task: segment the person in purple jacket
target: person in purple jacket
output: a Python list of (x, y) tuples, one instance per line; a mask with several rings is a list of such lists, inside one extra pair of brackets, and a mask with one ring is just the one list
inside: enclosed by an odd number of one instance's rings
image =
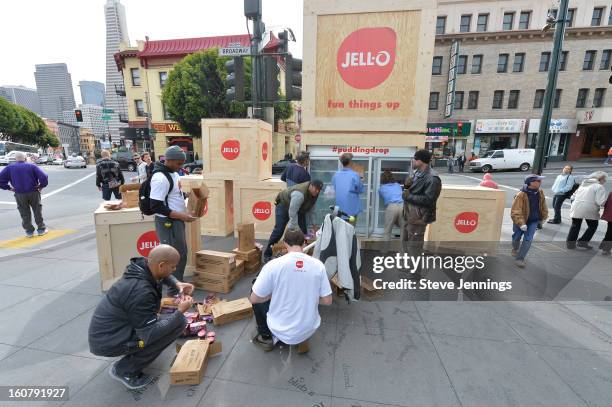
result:
[(22, 225), (26, 232), (26, 237), (33, 237), (35, 228), (32, 224), (31, 211), (34, 213), (34, 218), (38, 228), (37, 231), (38, 236), (46, 235), (47, 230), (43, 220), (42, 212), (41, 195), (40, 191), (48, 185), (48, 176), (39, 167), (34, 164), (26, 162), (26, 154), (18, 151), (15, 155), (16, 162), (10, 164), (0, 172), (0, 189), (13, 191), (19, 212), (22, 219)]

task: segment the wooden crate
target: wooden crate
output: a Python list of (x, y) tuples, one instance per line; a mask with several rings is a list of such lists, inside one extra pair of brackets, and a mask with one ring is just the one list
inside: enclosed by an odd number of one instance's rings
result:
[(196, 253), (196, 268), (204, 270), (207, 272), (224, 275), (226, 276), (235, 271), (236, 265), (236, 258), (235, 254), (231, 253), (208, 250), (201, 250)]
[[(113, 211), (106, 210), (103, 203), (94, 213), (97, 249), (102, 291), (108, 290), (122, 275), (131, 258), (141, 256), (145, 257), (152, 248), (160, 243), (155, 232), (154, 216), (143, 216), (138, 208), (130, 208)], [(191, 223), (186, 223), (186, 234), (188, 249), (188, 258), (185, 273), (186, 277), (191, 275), (195, 269), (195, 252), (200, 251), (201, 241), (199, 233), (199, 219)]]
[(202, 290), (220, 293), (229, 293), (233, 287), (240, 279), (243, 275), (243, 270), (242, 272), (235, 268), (232, 272), (227, 275), (224, 275), (199, 269), (195, 271), (192, 283), (195, 287)]
[[(390, 131), (419, 133), (426, 129), (435, 34), (436, 0), (335, 0), (304, 0), (304, 30), (302, 128), (303, 132), (318, 131), (376, 131), (385, 132)], [(343, 68), (348, 53), (350, 66)], [(358, 106), (351, 105), (350, 101), (357, 101)], [(366, 107), (363, 102), (370, 104)]]
[(226, 324), (237, 320), (250, 318), (253, 314), (253, 310), (250, 301), (246, 298), (241, 298), (233, 301), (221, 302), (212, 306), (213, 323), (217, 326)]
[(440, 196), (437, 202), (436, 222), (428, 225), (425, 236), (426, 243), (425, 247), (429, 250), (440, 252), (447, 251), (451, 252), (495, 255), (499, 246), (505, 203), (505, 191), (481, 187), (459, 186), (443, 186)]
[[(272, 232), (275, 222), (275, 217), (274, 213), (275, 207), (274, 203), (279, 192), (286, 188), (286, 183), (276, 179), (270, 179), (265, 181), (249, 182), (235, 181), (233, 194), (234, 200), (234, 221), (236, 226), (240, 223), (255, 223), (255, 238), (267, 240)], [(237, 231), (235, 235), (237, 238)]]
[(234, 229), (233, 190), (233, 182), (228, 180), (220, 180), (206, 179), (201, 175), (190, 175), (181, 177), (181, 187), (183, 192), (188, 193), (194, 188), (204, 182), (209, 190), (209, 194), (207, 208), (204, 215), (200, 218), (201, 234), (211, 236), (226, 236), (232, 233)]
[(261, 120), (247, 119), (202, 119), (203, 171), (205, 177), (226, 180), (250, 180), (255, 181), (269, 179), (272, 174), (272, 128), (270, 124)]

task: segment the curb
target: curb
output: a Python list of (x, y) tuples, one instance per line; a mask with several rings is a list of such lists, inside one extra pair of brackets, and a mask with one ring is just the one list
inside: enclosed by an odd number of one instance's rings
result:
[(45, 253), (50, 251), (77, 243), (81, 241), (88, 240), (95, 237), (95, 231), (91, 231), (86, 233), (52, 244), (43, 248), (35, 249), (30, 251), (26, 251), (19, 253), (11, 254), (4, 256), (0, 256), (0, 261), (11, 260), (15, 258), (26, 256), (30, 256)]

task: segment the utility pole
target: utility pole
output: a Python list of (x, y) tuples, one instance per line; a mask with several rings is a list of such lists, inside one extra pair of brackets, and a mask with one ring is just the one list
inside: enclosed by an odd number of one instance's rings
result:
[(546, 25), (542, 31), (545, 31), (553, 25), (555, 26), (554, 41), (553, 49), (551, 57), (551, 65), (548, 74), (548, 81), (544, 99), (543, 112), (539, 130), (533, 168), (533, 172), (537, 174), (541, 174), (543, 170), (545, 162), (545, 158), (548, 153), (547, 149), (549, 144), (549, 131), (554, 99), (556, 94), (556, 88), (559, 69), (559, 62), (563, 44), (569, 0), (561, 0), (557, 20), (549, 18)]
[(260, 46), (265, 28), (262, 18), (262, 13), (261, 0), (245, 0), (244, 5), (244, 13), (247, 19), (253, 20), (253, 32), (251, 40), (252, 70), (251, 76), (252, 78), (251, 90), (252, 100), (252, 114), (253, 118), (263, 118), (263, 113), (260, 102), (263, 93), (262, 78), (262, 57), (260, 51)]

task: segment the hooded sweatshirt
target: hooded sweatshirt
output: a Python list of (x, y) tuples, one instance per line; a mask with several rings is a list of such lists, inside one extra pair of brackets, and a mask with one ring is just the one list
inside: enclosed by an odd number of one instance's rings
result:
[(157, 320), (162, 296), (162, 283), (172, 287), (176, 286), (177, 279), (171, 276), (161, 281), (156, 281), (151, 272), (144, 257), (132, 258), (122, 278), (113, 285), (96, 308), (91, 320), (89, 328), (89, 344), (92, 354), (103, 356), (115, 354), (117, 349), (133, 346), (139, 341), (143, 341), (145, 346), (153, 342), (168, 331), (168, 326), (177, 327), (186, 325), (186, 320), (182, 313), (178, 312), (173, 313), (169, 319)]
[(540, 220), (540, 214), (539, 189), (532, 189), (525, 185), (524, 185), (521, 191), (526, 193), (528, 198), (529, 204), (529, 216), (526, 223), (539, 222)]

